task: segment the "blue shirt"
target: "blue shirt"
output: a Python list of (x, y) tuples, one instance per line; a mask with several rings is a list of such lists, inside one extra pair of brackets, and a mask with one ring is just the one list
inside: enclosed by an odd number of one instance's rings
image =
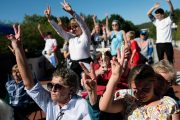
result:
[(6, 83), (6, 88), (9, 95), (9, 104), (13, 106), (19, 106), (19, 107), (28, 105), (29, 103), (33, 103), (33, 101), (28, 94), (27, 94), (25, 89), (24, 89), (25, 87), (23, 83), (23, 81), (21, 81), (18, 83), (15, 82), (15, 80), (11, 80)]
[(119, 31), (116, 35), (114, 31), (112, 31), (112, 33), (110, 37), (111, 43), (111, 55), (114, 55), (112, 56), (117, 55), (117, 51), (119, 47), (120, 49), (120, 51), (123, 44), (123, 35), (122, 31)]
[[(60, 108), (59, 105), (51, 100), (50, 92), (49, 92), (43, 88), (40, 84), (41, 83), (37, 83), (31, 90), (27, 90), (27, 92), (41, 108), (46, 114), (46, 120), (81, 120), (91, 120), (90, 112), (89, 110), (89, 106), (85, 99), (81, 98), (80, 96), (74, 95), (68, 103), (68, 104)], [(59, 115), (59, 119), (57, 119), (58, 117)]]

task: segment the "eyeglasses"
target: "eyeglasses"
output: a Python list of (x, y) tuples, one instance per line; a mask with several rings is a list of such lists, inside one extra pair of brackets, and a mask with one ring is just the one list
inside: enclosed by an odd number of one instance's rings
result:
[(72, 28), (70, 29), (76, 29), (80, 26), (75, 25), (70, 27)]
[(55, 91), (59, 91), (63, 88), (65, 88), (65, 87), (59, 84), (47, 83), (47, 88), (49, 91), (53, 91), (52, 90), (53, 87)]

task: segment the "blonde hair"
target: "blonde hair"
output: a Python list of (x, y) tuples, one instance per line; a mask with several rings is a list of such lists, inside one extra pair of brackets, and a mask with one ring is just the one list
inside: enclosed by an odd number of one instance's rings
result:
[(172, 64), (170, 64), (168, 60), (162, 59), (164, 60), (162, 60), (155, 64), (153, 66), (154, 71), (159, 74), (164, 73), (169, 75), (168, 79), (167, 80), (167, 81), (172, 83), (173, 84), (177, 83), (176, 82), (176, 72)]
[(11, 68), (15, 70), (19, 68), (18, 67), (16, 63), (15, 65)]
[(77, 19), (72, 18), (70, 21), (70, 26), (79, 26), (79, 25), (76, 20)]
[(135, 32), (134, 31), (130, 31), (126, 33), (126, 37), (130, 37), (128, 38), (133, 39), (135, 38)]

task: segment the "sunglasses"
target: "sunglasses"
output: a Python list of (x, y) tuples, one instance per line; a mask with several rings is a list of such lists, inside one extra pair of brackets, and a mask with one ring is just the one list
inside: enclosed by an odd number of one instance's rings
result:
[(112, 26), (118, 26), (118, 24), (112, 24)]
[(71, 26), (71, 29), (75, 29), (79, 27), (79, 26), (74, 25), (76, 26)]
[(53, 87), (55, 91), (59, 91), (63, 88), (65, 88), (65, 87), (59, 84), (47, 83), (47, 89), (50, 91), (52, 91)]

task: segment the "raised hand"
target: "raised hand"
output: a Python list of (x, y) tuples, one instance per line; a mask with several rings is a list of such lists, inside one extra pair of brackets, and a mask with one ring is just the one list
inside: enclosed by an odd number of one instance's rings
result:
[(44, 12), (45, 16), (49, 19), (50, 19), (51, 13), (51, 7), (49, 5), (46, 10)]
[(79, 63), (85, 74), (93, 80), (97, 79), (96, 78), (96, 76), (95, 71), (93, 67), (93, 63), (91, 61), (90, 66), (90, 71), (88, 70), (82, 62)]
[[(122, 52), (121, 53), (119, 49), (118, 49), (117, 53), (117, 57), (118, 58), (114, 57), (113, 58), (111, 61), (111, 65), (112, 75), (119, 78), (119, 76), (123, 75), (122, 74), (123, 67), (125, 55), (125, 51), (124, 48)], [(122, 56), (121, 54), (122, 53)]]
[(154, 6), (155, 9), (159, 8), (160, 4), (158, 1)]
[(69, 3), (66, 2), (66, 0), (63, 1), (65, 2), (61, 3), (61, 4), (64, 10), (70, 13), (73, 11)]
[(21, 34), (20, 25), (16, 26), (17, 25), (13, 25), (13, 27), (15, 35), (11, 34), (10, 33), (7, 37), (7, 39), (11, 40), (11, 42), (12, 48), (10, 48), (14, 50), (13, 51), (21, 45), (20, 36)]
[(91, 92), (96, 90), (96, 85), (97, 87), (96, 81), (91, 79), (87, 79), (87, 76), (84, 72), (82, 75), (82, 80), (81, 78), (82, 84), (88, 92)]
[(97, 16), (95, 15), (92, 16), (93, 20), (96, 20)]
[(17, 25), (13, 24), (13, 28), (15, 33), (15, 37), (16, 39), (20, 39), (20, 31), (21, 33), (20, 29), (20, 25), (16, 26)]

